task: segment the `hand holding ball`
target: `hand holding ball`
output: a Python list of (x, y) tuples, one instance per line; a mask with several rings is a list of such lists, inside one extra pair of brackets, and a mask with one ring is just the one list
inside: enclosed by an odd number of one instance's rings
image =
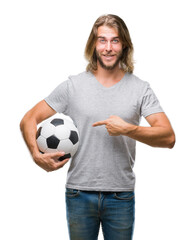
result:
[(78, 130), (71, 120), (59, 118), (55, 118), (44, 122), (39, 128), (37, 132), (36, 138), (38, 147), (41, 153), (46, 153), (61, 152), (65, 152), (65, 155), (59, 158), (58, 160), (61, 161), (67, 158), (69, 158), (73, 157), (76, 152), (78, 148), (79, 142), (79, 135)]

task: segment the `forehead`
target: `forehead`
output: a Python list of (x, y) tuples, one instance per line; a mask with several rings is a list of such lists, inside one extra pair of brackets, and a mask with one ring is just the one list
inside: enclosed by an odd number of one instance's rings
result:
[(119, 37), (118, 30), (112, 27), (106, 26), (100, 26), (99, 28), (98, 26), (97, 33), (97, 37), (101, 37), (99, 36), (107, 38)]

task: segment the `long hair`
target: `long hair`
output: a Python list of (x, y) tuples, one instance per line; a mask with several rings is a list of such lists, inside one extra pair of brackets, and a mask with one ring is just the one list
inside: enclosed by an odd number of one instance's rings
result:
[(95, 22), (93, 26), (86, 45), (85, 50), (85, 57), (89, 63), (88, 64), (86, 70), (89, 71), (93, 72), (97, 70), (97, 58), (95, 48), (96, 43), (97, 39), (97, 33), (98, 27), (102, 26), (106, 26), (114, 28), (118, 31), (119, 37), (122, 43), (123, 47), (123, 51), (122, 56), (120, 62), (120, 67), (126, 72), (128, 72), (133, 73), (134, 67), (133, 54), (133, 50), (134, 52), (133, 46), (129, 32), (129, 31), (124, 21), (119, 17), (115, 15), (109, 14), (108, 15), (104, 15), (99, 17)]

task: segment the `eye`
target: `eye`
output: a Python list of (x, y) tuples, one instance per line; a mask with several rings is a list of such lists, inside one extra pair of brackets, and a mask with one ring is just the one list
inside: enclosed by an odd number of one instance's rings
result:
[(112, 43), (117, 44), (115, 43), (119, 43), (119, 40), (118, 39), (114, 39), (113, 41), (112, 39)]
[(105, 43), (107, 41), (104, 39), (99, 39), (100, 44), (101, 43)]

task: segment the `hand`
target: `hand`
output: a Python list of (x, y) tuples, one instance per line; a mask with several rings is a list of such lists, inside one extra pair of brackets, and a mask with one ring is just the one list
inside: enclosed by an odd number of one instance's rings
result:
[(99, 121), (93, 124), (92, 126), (94, 127), (98, 126), (105, 125), (106, 128), (109, 134), (109, 135), (114, 136), (125, 135), (127, 132), (130, 126), (134, 126), (124, 121), (124, 120), (117, 116), (111, 116), (107, 119), (102, 121)]
[(48, 172), (56, 170), (64, 166), (69, 160), (69, 158), (62, 161), (58, 161), (59, 158), (65, 155), (65, 153), (63, 152), (58, 152), (54, 153), (43, 153), (45, 154), (39, 153), (34, 156), (33, 156), (35, 163), (46, 171)]

